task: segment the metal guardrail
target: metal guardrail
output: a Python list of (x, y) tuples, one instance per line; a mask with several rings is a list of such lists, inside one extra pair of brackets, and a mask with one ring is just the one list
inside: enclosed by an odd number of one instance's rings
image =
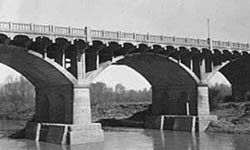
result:
[[(0, 22), (0, 32), (7, 32), (20, 33), (31, 34), (40, 35), (38, 34), (44, 35), (48, 35), (74, 37), (82, 37), (82, 38), (98, 40), (98, 39), (103, 40), (126, 41), (137, 42), (157, 44), (165, 44), (180, 45), (187, 46), (208, 47), (209, 45), (208, 40), (200, 39), (187, 38), (158, 35), (143, 34), (123, 32), (119, 32), (100, 30), (91, 30), (87, 27), (83, 28), (60, 27), (59, 26), (45, 25), (30, 24), (20, 23), (4, 22)], [(250, 45), (243, 43), (228, 42), (222, 41), (213, 41), (212, 44), (214, 48), (224, 48), (244, 50), (250, 50)]]

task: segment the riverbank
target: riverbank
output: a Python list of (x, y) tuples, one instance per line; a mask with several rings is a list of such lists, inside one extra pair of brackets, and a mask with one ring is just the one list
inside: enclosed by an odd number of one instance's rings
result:
[[(111, 103), (107, 104), (99, 104), (95, 106), (92, 106), (92, 118), (93, 122), (97, 122), (101, 123), (103, 127), (127, 127), (144, 128), (144, 122), (145, 118), (151, 114), (150, 107), (150, 103)], [(209, 132), (233, 133), (242, 134), (250, 134), (250, 102), (238, 103), (234, 103), (230, 102), (232, 103), (227, 103), (219, 104), (216, 109), (211, 112), (212, 115), (217, 115), (219, 120), (211, 122), (209, 126), (206, 131)], [(3, 130), (18, 130), (24, 127), (27, 120), (25, 121), (7, 121), (7, 124), (2, 121), (0, 123), (0, 128), (6, 128)]]
[[(144, 121), (146, 116), (150, 115), (150, 104), (136, 103), (138, 104), (124, 104), (102, 105), (95, 107), (92, 111), (93, 117), (95, 121), (101, 123), (105, 127), (109, 126), (110, 127), (131, 127), (144, 128)], [(219, 104), (211, 113), (213, 115), (218, 115), (218, 121), (212, 121), (206, 131), (209, 132), (233, 133), (242, 134), (250, 134), (250, 102), (243, 102), (239, 103), (232, 102), (228, 103)]]
[(233, 102), (231, 102), (227, 103), (219, 104), (215, 110), (210, 113), (218, 116), (218, 120), (216, 121), (212, 121), (207, 129), (207, 132), (216, 132), (229, 133), (246, 134), (250, 134), (250, 102), (237, 102), (239, 103)]

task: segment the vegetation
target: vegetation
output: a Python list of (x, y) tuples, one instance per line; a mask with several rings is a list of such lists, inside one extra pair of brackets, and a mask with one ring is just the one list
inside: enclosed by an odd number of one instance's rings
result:
[[(8, 119), (30, 119), (34, 113), (35, 109), (35, 91), (33, 85), (29, 82), (23, 77), (14, 78), (13, 76), (8, 76), (6, 79), (5, 84), (0, 87), (0, 117), (4, 117)], [(90, 95), (91, 97), (92, 110), (94, 115), (98, 116), (100, 109), (103, 109), (103, 112), (108, 112), (107, 108), (113, 107), (117, 107), (122, 115), (122, 109), (126, 107), (130, 112), (129, 108), (127, 108), (130, 105), (137, 109), (133, 104), (141, 105), (140, 110), (147, 108), (146, 105), (151, 103), (152, 94), (151, 89), (146, 89), (135, 91), (137, 90), (127, 89), (121, 84), (117, 84), (114, 88), (108, 86), (104, 83), (99, 82), (95, 83), (92, 83), (90, 87), (91, 91)], [(209, 88), (209, 95), (211, 111), (217, 108), (220, 103), (223, 103), (234, 100), (231, 98), (231, 89), (229, 86), (222, 84), (217, 84)], [(136, 110), (130, 110), (133, 112)]]
[(32, 117), (35, 107), (35, 91), (33, 85), (29, 82), (23, 77), (14, 78), (13, 76), (8, 76), (5, 81), (5, 83), (0, 89), (0, 111), (1, 117), (3, 117), (9, 119), (29, 119)]
[(104, 104), (117, 102), (115, 103), (127, 103), (134, 102), (132, 103), (141, 102), (151, 102), (151, 90), (145, 89), (137, 91), (133, 90), (126, 90), (126, 88), (121, 84), (117, 84), (114, 89), (110, 87), (107, 87), (106, 83), (98, 82), (96, 83), (92, 83), (90, 87), (91, 87), (91, 102), (92, 106), (94, 106), (98, 104)]
[(210, 87), (209, 90), (209, 95), (210, 105), (210, 109), (213, 110), (216, 108), (219, 103), (225, 103), (223, 102), (233, 101), (231, 94), (232, 95), (231, 87), (227, 85), (223, 84), (215, 84), (215, 85)]
[[(5, 81), (5, 84), (0, 87), (0, 118), (23, 120), (27, 120), (31, 118), (35, 111), (35, 90), (32, 84), (23, 77), (18, 77), (8, 76)], [(145, 89), (137, 91), (133, 90), (128, 90), (121, 84), (117, 84), (114, 89), (101, 82), (93, 83), (90, 85), (91, 91), (91, 103), (94, 108), (97, 104), (104, 105), (110, 104), (125, 103), (123, 104), (134, 102), (132, 103), (143, 102), (151, 102), (151, 90)]]

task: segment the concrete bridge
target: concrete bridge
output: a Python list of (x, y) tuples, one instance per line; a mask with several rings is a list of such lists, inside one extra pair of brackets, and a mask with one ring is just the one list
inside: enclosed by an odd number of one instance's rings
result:
[[(181, 126), (191, 126), (191, 131), (204, 131), (210, 120), (216, 119), (216, 116), (211, 116), (209, 109), (208, 86), (208, 81), (216, 72), (220, 71), (230, 82), (232, 86), (233, 96), (236, 100), (242, 99), (246, 93), (250, 91), (250, 67), (249, 44), (237, 43), (225, 41), (219, 41), (174, 37), (159, 35), (142, 34), (99, 30), (92, 30), (87, 27), (81, 28), (63, 27), (48, 25), (22, 24), (23, 23), (0, 22), (0, 62), (11, 67), (22, 74), (35, 86), (36, 92), (36, 110), (34, 120), (27, 125), (25, 132), (26, 138), (30, 138), (39, 141), (44, 141), (61, 144), (79, 144), (83, 143), (103, 141), (103, 132), (100, 124), (91, 122), (91, 114), (89, 90), (89, 84), (106, 68), (110, 65), (114, 64), (121, 65), (126, 65), (134, 69), (147, 79), (152, 87), (152, 113), (155, 115), (150, 117), (146, 123), (146, 127), (164, 129), (164, 122), (172, 117), (177, 118), (173, 124), (173, 129), (177, 129)], [(187, 101), (189, 104), (189, 111), (188, 113), (186, 107)]]

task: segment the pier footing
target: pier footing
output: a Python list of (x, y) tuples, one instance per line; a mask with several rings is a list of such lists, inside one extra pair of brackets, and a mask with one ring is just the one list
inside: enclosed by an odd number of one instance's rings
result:
[(212, 120), (217, 120), (217, 116), (213, 115), (195, 116), (176, 115), (160, 115), (158, 116), (148, 116), (145, 121), (145, 128), (155, 129), (166, 130), (182, 131), (193, 132), (204, 132)]
[(37, 141), (50, 142), (48, 143), (60, 144), (75, 145), (88, 143), (103, 142), (104, 138), (103, 131), (100, 124), (98, 123), (94, 123), (83, 125), (78, 125), (62, 124), (42, 123), (28, 123), (25, 129), (25, 138), (30, 139)]

